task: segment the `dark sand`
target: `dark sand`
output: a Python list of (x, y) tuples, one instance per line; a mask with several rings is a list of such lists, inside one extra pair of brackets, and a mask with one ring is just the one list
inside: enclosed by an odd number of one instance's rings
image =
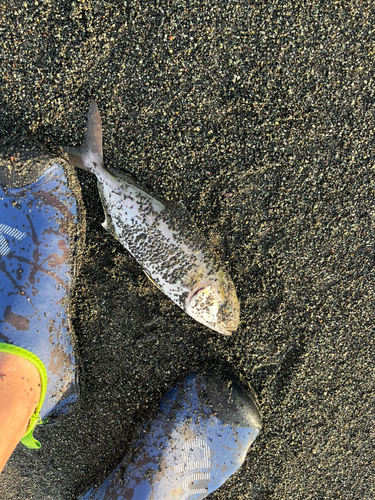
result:
[(54, 154), (60, 154), (58, 146), (81, 144), (90, 100), (95, 99), (103, 115), (106, 165), (129, 173), (145, 186), (174, 203), (182, 203), (221, 255), (236, 285), (242, 308), (240, 328), (228, 339), (196, 323), (153, 286), (130, 255), (99, 225), (104, 220), (94, 176), (78, 171), (87, 213), (87, 233), (84, 259), (73, 300), (80, 358), (81, 402), (77, 412), (52, 427), (41, 428), (35, 433), (43, 445), (41, 451), (29, 451), (19, 445), (0, 478), (0, 500), (73, 500), (90, 482), (98, 482), (117, 464), (129, 448), (135, 434), (167, 389), (187, 372), (217, 366), (234, 373), (257, 392), (265, 424), (239, 472), (209, 498), (222, 500), (375, 499), (374, 290), (374, 226), (375, 210), (374, 97), (375, 19), (373, 2), (215, 1), (105, 1), (7, 0), (0, 5), (0, 123), (2, 135), (32, 134)]

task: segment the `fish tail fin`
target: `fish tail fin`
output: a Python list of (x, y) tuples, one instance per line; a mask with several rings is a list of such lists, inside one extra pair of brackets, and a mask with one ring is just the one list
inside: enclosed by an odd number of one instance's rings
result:
[(77, 148), (63, 147), (63, 150), (68, 154), (69, 158), (69, 162), (74, 166), (83, 169), (88, 170), (92, 170), (85, 166), (83, 159), (84, 154), (82, 145), (80, 148)]
[(87, 129), (84, 143), (78, 148), (63, 147), (63, 150), (68, 154), (70, 163), (74, 166), (95, 173), (98, 169), (102, 167), (103, 163), (102, 136), (102, 126), (101, 119), (98, 107), (95, 101), (92, 101), (90, 107), (87, 120)]

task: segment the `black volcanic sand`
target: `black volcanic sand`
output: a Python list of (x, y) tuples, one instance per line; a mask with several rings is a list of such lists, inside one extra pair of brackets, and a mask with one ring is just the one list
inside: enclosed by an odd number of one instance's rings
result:
[(0, 478), (0, 500), (72, 500), (92, 482), (99, 482), (125, 455), (136, 433), (168, 388), (190, 371), (202, 371), (214, 366), (233, 373), (254, 388), (263, 412), (264, 426), (241, 469), (208, 498), (213, 500), (374, 499), (375, 398), (374, 391), (374, 228), (375, 206), (374, 101), (375, 15), (373, 2), (210, 1), (86, 1), (27, 0), (1, 3), (0, 46), (0, 133), (7, 138), (28, 134), (46, 145), (51, 155), (61, 155), (60, 145), (79, 145), (83, 140), (89, 102), (95, 98), (102, 113), (106, 165), (132, 175), (138, 182), (174, 204), (182, 204), (220, 255), (236, 286), (241, 304), (241, 325), (231, 337), (222, 336), (195, 322), (157, 289), (130, 255), (100, 226), (104, 219), (94, 177), (83, 171), (78, 172), (87, 213), (87, 231), (82, 264), (73, 299), (74, 323), (79, 346), (81, 397), (77, 411), (54, 426), (39, 428), (35, 434), (42, 442), (41, 451), (30, 451), (19, 445)]

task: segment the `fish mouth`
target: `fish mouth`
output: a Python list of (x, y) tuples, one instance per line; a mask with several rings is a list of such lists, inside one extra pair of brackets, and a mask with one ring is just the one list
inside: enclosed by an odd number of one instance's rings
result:
[[(217, 332), (227, 336), (231, 336), (234, 330), (227, 329), (223, 327), (221, 327), (215, 326), (214, 330)], [(212, 325), (211, 328), (213, 328)]]

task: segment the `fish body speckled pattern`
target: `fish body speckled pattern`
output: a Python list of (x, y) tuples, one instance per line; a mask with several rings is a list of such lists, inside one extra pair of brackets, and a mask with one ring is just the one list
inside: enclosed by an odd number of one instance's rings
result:
[(208, 249), (203, 237), (192, 223), (188, 214), (180, 208), (172, 207), (157, 199), (125, 177), (114, 176), (105, 169), (103, 163), (101, 118), (96, 103), (92, 101), (88, 116), (86, 141), (79, 149), (65, 148), (72, 164), (95, 174), (106, 217), (103, 227), (109, 231), (135, 258), (142, 266), (146, 273), (161, 290), (192, 317), (201, 323), (222, 334), (229, 335), (238, 328), (239, 321), (239, 304), (232, 280), (222, 269), (215, 256)]

